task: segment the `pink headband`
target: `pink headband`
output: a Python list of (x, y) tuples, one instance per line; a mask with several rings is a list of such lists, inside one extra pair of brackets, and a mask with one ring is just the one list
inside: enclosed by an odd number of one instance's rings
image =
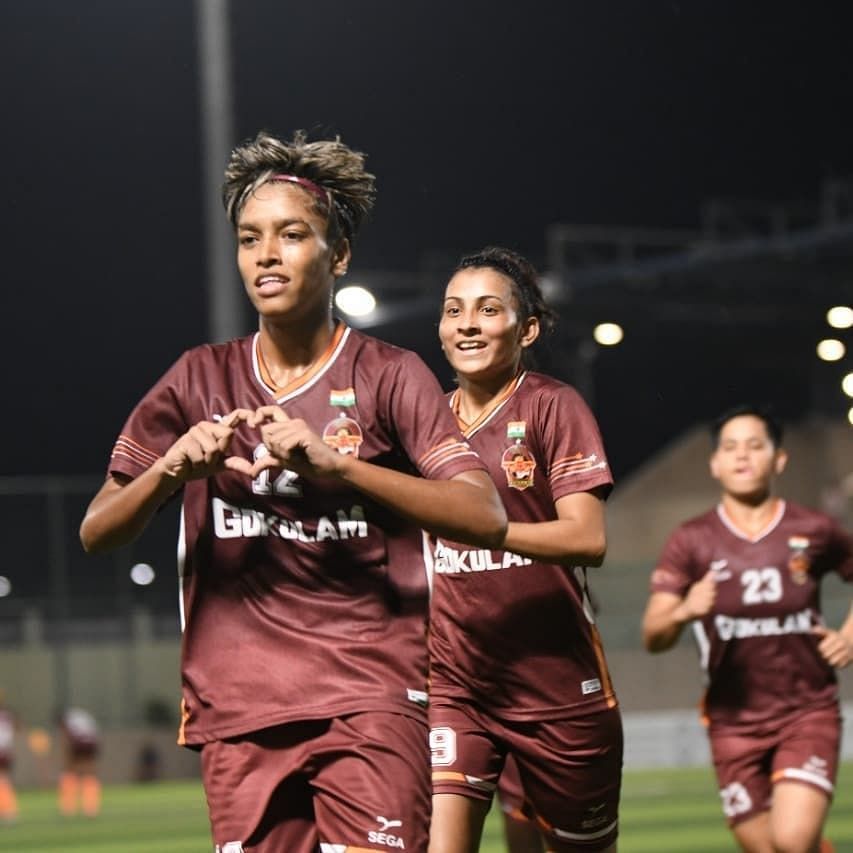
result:
[(294, 183), (302, 187), (314, 195), (325, 204), (328, 209), (332, 210), (332, 196), (329, 190), (320, 186), (309, 179), (291, 174), (275, 174), (269, 178), (269, 182), (287, 182)]

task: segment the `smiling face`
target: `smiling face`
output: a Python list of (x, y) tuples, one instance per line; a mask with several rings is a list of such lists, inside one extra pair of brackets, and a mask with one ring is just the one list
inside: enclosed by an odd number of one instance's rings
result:
[(265, 183), (250, 196), (240, 214), (237, 223), (238, 265), (248, 296), (261, 318), (273, 321), (303, 321), (311, 317), (322, 323), (330, 317), (332, 288), (336, 278), (345, 273), (350, 256), (348, 243), (344, 240), (332, 247), (327, 240), (327, 220), (316, 212), (312, 197), (300, 187), (281, 183)]
[(720, 432), (717, 446), (711, 457), (710, 464), (712, 476), (719, 481), (725, 493), (738, 498), (761, 498), (769, 494), (771, 481), (775, 475), (781, 473), (787, 460), (785, 451), (775, 446), (762, 419), (753, 415), (741, 415), (732, 418), (724, 424)]
[(459, 378), (495, 389), (500, 388), (517, 373), (522, 351), (533, 343), (538, 335), (539, 327), (537, 318), (520, 318), (511, 280), (505, 275), (490, 267), (468, 267), (457, 272), (448, 283), (439, 328), (439, 335), (444, 352)]

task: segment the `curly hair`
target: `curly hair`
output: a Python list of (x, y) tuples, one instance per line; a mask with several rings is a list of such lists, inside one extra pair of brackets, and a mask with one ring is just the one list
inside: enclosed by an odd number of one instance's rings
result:
[(240, 214), (248, 199), (259, 187), (280, 173), (310, 180), (328, 193), (332, 202), (330, 210), (319, 197), (313, 198), (314, 210), (328, 220), (328, 238), (335, 243), (341, 236), (352, 241), (375, 201), (375, 177), (364, 169), (365, 155), (349, 148), (338, 139), (308, 142), (306, 132), (295, 131), (292, 141), (287, 142), (261, 130), (254, 139), (237, 146), (231, 153), (225, 172), (222, 197), (229, 220), (236, 227)]

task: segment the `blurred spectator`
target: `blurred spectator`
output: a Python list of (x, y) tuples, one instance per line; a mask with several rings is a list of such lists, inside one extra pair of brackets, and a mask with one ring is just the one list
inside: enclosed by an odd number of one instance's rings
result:
[(63, 750), (63, 767), (59, 780), (58, 792), (59, 810), (64, 816), (73, 816), (81, 812), (88, 817), (98, 816), (101, 803), (101, 785), (97, 773), (97, 760), (100, 744), (100, 733), (96, 720), (88, 711), (71, 707), (62, 712), (59, 718), (59, 732)]
[(16, 821), (18, 814), (18, 806), (17, 799), (10, 775), (10, 771), (13, 763), (14, 739), (16, 724), (16, 717), (6, 706), (4, 693), (0, 689), (0, 822), (8, 823)]
[(159, 752), (154, 744), (149, 741), (142, 745), (137, 756), (136, 781), (141, 782), (148, 782), (155, 781), (160, 778), (161, 768), (161, 760)]

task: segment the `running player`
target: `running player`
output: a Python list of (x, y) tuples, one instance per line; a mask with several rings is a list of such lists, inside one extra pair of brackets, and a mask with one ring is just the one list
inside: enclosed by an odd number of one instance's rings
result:
[(853, 613), (838, 632), (827, 627), (820, 614), (819, 583), (832, 570), (853, 581), (853, 541), (830, 517), (775, 497), (771, 486), (786, 464), (781, 425), (762, 407), (742, 406), (722, 414), (712, 426), (711, 474), (720, 484), (723, 497), (716, 508), (679, 526), (669, 539), (651, 579), (651, 593), (642, 624), (646, 649), (656, 653), (671, 648), (688, 622), (693, 625), (708, 683), (704, 707), (724, 813), (737, 841), (747, 853), (812, 853), (818, 849), (833, 790), (839, 753), (840, 715), (835, 668), (847, 666), (853, 655)]
[(101, 786), (97, 771), (97, 762), (100, 746), (100, 734), (98, 725), (92, 714), (82, 708), (70, 707), (59, 715), (59, 729), (63, 751), (63, 765), (58, 784), (58, 801), (60, 813), (65, 816), (73, 816), (80, 813), (88, 817), (95, 817), (100, 813), (101, 799)]
[(447, 286), (439, 329), (442, 348), (455, 371), (459, 386), (449, 400), (467, 439), (490, 469), (511, 520), (500, 549), (472, 549), (441, 536), (436, 543), (430, 637), (430, 719), (434, 793), (430, 853), (469, 853), (478, 849), (484, 820), (507, 755), (513, 755), (531, 811), (551, 851), (615, 851), (622, 756), (621, 720), (586, 590), (586, 566), (600, 566), (605, 553), (604, 500), (613, 484), (595, 420), (578, 393), (566, 384), (522, 368), (522, 358), (553, 316), (543, 301), (534, 269), (524, 258), (508, 250), (493, 247), (463, 258)]
[(436, 380), (417, 356), (359, 333), (332, 319), (333, 282), (347, 271), (352, 239), (373, 202), (374, 182), (360, 155), (337, 140), (309, 142), (299, 133), (289, 143), (264, 133), (233, 151), (225, 174), (224, 203), (236, 231), (238, 266), (249, 298), (259, 315), (259, 333), (223, 344), (202, 346), (186, 352), (136, 406), (114, 446), (107, 481), (91, 504), (80, 531), (87, 550), (103, 550), (133, 540), (164, 501), (183, 489), (180, 541), (183, 622), (181, 743), (199, 749), (215, 844), (224, 853), (251, 851), (426, 850), (430, 804), (426, 719), (426, 626), (428, 590), (422, 528), (487, 546), (502, 541), (507, 519), (496, 492), (477, 455), (462, 441)]

